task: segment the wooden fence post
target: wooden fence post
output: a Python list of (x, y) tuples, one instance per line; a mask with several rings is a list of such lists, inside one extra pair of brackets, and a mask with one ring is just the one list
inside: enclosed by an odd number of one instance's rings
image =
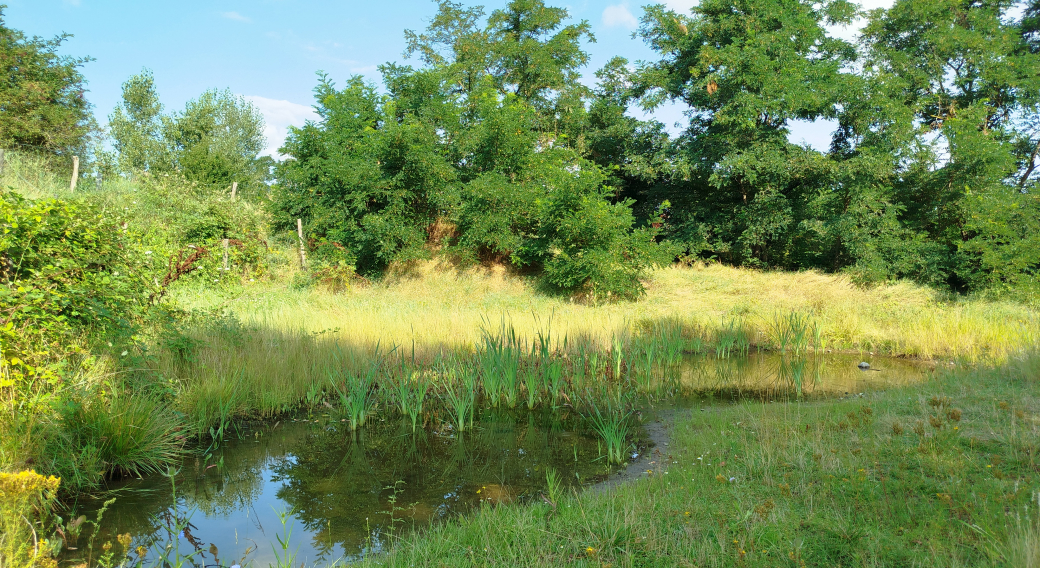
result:
[(302, 269), (306, 269), (306, 263), (305, 244), (301, 219), (297, 219), (297, 225), (299, 242), (299, 246), (300, 264)]
[(234, 201), (236, 197), (237, 191), (237, 185), (238, 185), (237, 181), (234, 181), (232, 186), (231, 195), (231, 200)]
[(70, 184), (70, 192), (76, 189), (79, 172), (79, 160), (78, 156), (73, 156), (73, 169), (72, 176)]
[(223, 271), (226, 272), (228, 271), (229, 243), (229, 239), (226, 238), (222, 240), (223, 252)]
[(4, 168), (4, 149), (0, 148), (0, 176), (4, 175), (3, 174)]

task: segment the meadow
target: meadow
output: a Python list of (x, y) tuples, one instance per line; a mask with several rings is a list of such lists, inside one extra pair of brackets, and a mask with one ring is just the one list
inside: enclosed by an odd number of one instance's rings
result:
[[(916, 565), (931, 557), (940, 565), (1030, 566), (1037, 556), (1036, 379), (1040, 316), (1033, 306), (981, 296), (961, 296), (905, 281), (862, 286), (843, 274), (754, 270), (701, 262), (656, 268), (645, 279), (645, 298), (592, 304), (543, 290), (536, 279), (501, 264), (471, 265), (439, 258), (395, 264), (378, 280), (351, 276), (330, 282), (300, 268), (293, 236), (263, 235), (249, 255), (233, 249), (226, 271), (217, 257), (168, 290), (168, 324), (144, 328), (135, 351), (67, 359), (68, 380), (49, 410), (25, 413), (14, 398), (5, 410), (0, 462), (5, 472), (31, 468), (61, 475), (61, 494), (48, 479), (21, 481), (8, 507), (41, 511), (58, 496), (99, 491), (111, 476), (155, 474), (186, 455), (203, 454), (222, 443), (242, 420), (272, 420), (321, 408), (358, 430), (374, 417), (390, 414), (410, 419), (413, 430), (446, 423), (459, 432), (471, 427), (479, 407), (576, 408), (604, 443), (605, 460), (623, 464), (635, 426), (630, 418), (635, 406), (683, 392), (669, 371), (685, 356), (735, 360), (760, 350), (799, 360), (834, 352), (925, 361), (939, 369), (931, 380), (849, 400), (745, 400), (678, 417), (646, 478), (603, 492), (556, 496), (544, 504), (499, 506), (401, 540), (388, 555), (365, 560), (376, 565), (523, 565), (562, 563), (593, 566), (688, 565)], [(17, 156), (9, 160), (3, 183), (29, 197), (86, 201), (106, 210), (121, 210), (135, 231), (135, 245), (166, 256), (174, 253), (182, 226), (233, 205), (243, 226), (263, 227), (263, 207), (185, 191), (166, 179), (116, 180), (103, 188), (69, 194), (44, 166)], [(12, 526), (0, 545), (11, 550), (24, 530)]]

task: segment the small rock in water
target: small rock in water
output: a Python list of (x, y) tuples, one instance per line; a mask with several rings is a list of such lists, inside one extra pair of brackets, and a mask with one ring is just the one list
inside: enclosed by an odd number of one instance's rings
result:
[(866, 362), (860, 362), (858, 365), (859, 368), (865, 370), (870, 369), (870, 364)]

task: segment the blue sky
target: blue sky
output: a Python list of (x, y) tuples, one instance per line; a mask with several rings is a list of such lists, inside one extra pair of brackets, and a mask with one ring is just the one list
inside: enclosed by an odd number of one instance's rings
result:
[[(310, 108), (317, 70), (325, 71), (340, 84), (352, 74), (364, 74), (371, 82), (380, 80), (376, 66), (387, 61), (403, 62), (404, 29), (422, 30), (436, 10), (431, 0), (338, 1), (258, 0), (182, 0), (174, 3), (151, 0), (0, 0), (8, 4), (4, 17), (8, 26), (48, 38), (64, 31), (73, 34), (62, 50), (66, 54), (96, 58), (82, 69), (88, 81), (89, 99), (101, 124), (119, 101), (121, 83), (145, 67), (153, 71), (160, 96), (167, 110), (181, 110), (186, 102), (209, 88), (228, 88), (252, 101), (266, 115), (269, 152), (279, 147), (289, 124), (299, 125), (314, 114)], [(568, 3), (549, 0), (548, 4), (566, 7), (574, 20), (588, 19), (598, 42), (587, 46), (592, 58), (586, 73), (588, 77), (615, 54), (634, 60), (653, 60), (654, 54), (639, 40), (631, 37), (642, 14), (641, 3), (618, 0), (588, 0)], [(825, 124), (796, 126), (791, 138), (825, 148), (831, 127)], [(657, 112), (656, 117), (669, 126), (683, 119), (681, 108), (673, 106)], [(668, 0), (664, 3), (678, 10), (688, 10), (695, 0)], [(488, 11), (505, 5), (505, 0), (484, 1)], [(873, 6), (887, 0), (871, 0)], [(855, 30), (841, 30), (843, 36)]]

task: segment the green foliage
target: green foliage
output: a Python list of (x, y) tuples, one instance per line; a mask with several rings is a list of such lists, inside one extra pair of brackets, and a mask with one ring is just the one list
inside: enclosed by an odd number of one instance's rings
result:
[(641, 277), (650, 265), (668, 260), (670, 249), (657, 247), (652, 229), (636, 229), (630, 200), (618, 200), (596, 164), (585, 160), (558, 129), (564, 125), (580, 131), (585, 109), (577, 72), (587, 59), (579, 44), (588, 34), (587, 22), (565, 27), (566, 11), (520, 0), (492, 13), (482, 29), (483, 12), (444, 1), (426, 34), (406, 33), (410, 53), (418, 53), (427, 66), (421, 70), (389, 64), (381, 68), (389, 94), (383, 96), (356, 76), (340, 91), (324, 75), (315, 92), (320, 121), (292, 131), (283, 151), (291, 157), (278, 168), (279, 187), (275, 193), (276, 226), (289, 231), (303, 218), (309, 238), (345, 249), (362, 275), (376, 274), (392, 262), (427, 257), (434, 248), (447, 244), (451, 254), (466, 260), (502, 260), (543, 274), (548, 289), (580, 293), (592, 298), (632, 298), (642, 293)]
[(12, 378), (26, 388), (37, 378), (55, 381), (63, 358), (82, 351), (86, 346), (82, 336), (89, 331), (97, 338), (109, 341), (128, 340), (133, 328), (132, 320), (143, 312), (149, 287), (142, 281), (141, 252), (130, 244), (122, 217), (86, 204), (52, 199), (30, 201), (10, 192), (2, 192), (0, 196), (0, 221), (3, 233), (0, 237), (0, 333), (3, 340), (2, 356), (11, 367)]
[(229, 91), (208, 90), (196, 99), (189, 101), (183, 112), (166, 115), (155, 88), (153, 74), (146, 69), (123, 83), (122, 101), (108, 118), (120, 168), (124, 173), (147, 172), (153, 175), (178, 173), (190, 181), (219, 190), (227, 190), (237, 181), (240, 194), (266, 195), (266, 184), (273, 161), (268, 157), (257, 157), (265, 146), (263, 117), (251, 103)]
[(61, 154), (70, 154), (82, 150), (92, 123), (89, 104), (84, 97), (84, 79), (78, 68), (91, 59), (58, 55), (58, 48), (72, 35), (64, 34), (48, 40), (36, 36), (26, 37), (24, 33), (6, 26), (3, 19), (4, 5), (0, 4), (0, 78), (0, 144), (0, 148)]
[[(797, 1), (715, 0), (696, 5), (687, 17), (658, 6), (648, 9), (640, 33), (662, 58), (639, 68), (631, 92), (652, 107), (670, 98), (691, 106), (689, 128), (672, 146), (674, 167), (644, 169), (653, 182), (639, 195), (645, 210), (665, 199), (670, 202), (664, 234), (694, 254), (746, 266), (847, 270), (866, 282), (901, 277), (967, 291), (1032, 291), (1037, 265), (1032, 238), (1038, 217), (1033, 193), (1040, 132), (1037, 127), (1038, 55), (1035, 45), (1035, 7), (1028, 8), (1020, 22), (1011, 18), (1009, 1), (980, 2), (900, 0), (889, 9), (871, 10), (860, 49), (826, 34), (825, 25), (846, 23), (857, 13), (854, 5), (842, 0), (820, 3)], [(787, 138), (792, 121), (836, 120), (837, 124), (829, 154), (791, 144)], [(643, 163), (652, 166), (662, 151), (643, 146)], [(616, 66), (609, 84), (624, 85)]]
[(748, 1), (714, 0), (697, 5), (690, 16), (680, 16), (660, 6), (648, 8), (640, 34), (664, 58), (639, 69), (637, 90), (651, 106), (669, 98), (680, 99), (693, 109), (690, 126), (679, 142), (680, 178), (658, 193), (671, 202), (669, 234), (695, 254), (705, 252), (732, 263), (754, 266), (786, 265), (808, 215), (806, 202), (826, 187), (831, 167), (818, 153), (787, 142), (790, 121), (836, 117), (842, 93), (843, 68), (855, 58), (854, 48), (845, 41), (828, 37), (823, 25), (848, 21), (854, 11), (848, 2)]

